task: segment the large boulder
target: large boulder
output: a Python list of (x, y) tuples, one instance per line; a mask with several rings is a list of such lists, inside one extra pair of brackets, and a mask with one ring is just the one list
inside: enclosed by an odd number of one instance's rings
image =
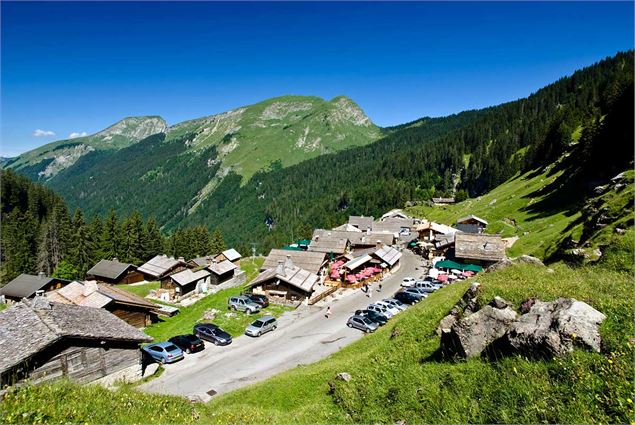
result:
[(447, 356), (456, 356), (464, 358), (468, 358), (480, 355), (489, 346), (494, 342), (505, 335), (510, 327), (517, 317), (517, 313), (509, 307), (501, 309), (489, 305), (476, 312), (456, 321), (452, 326), (450, 332), (443, 332), (441, 336), (441, 350)]
[(543, 262), (539, 259), (535, 257), (527, 255), (520, 255), (522, 256), (518, 257), (517, 261), (521, 263), (526, 263), (544, 267), (545, 266)]
[(576, 345), (599, 352), (601, 345), (601, 340), (598, 327), (601, 322), (605, 320), (606, 316), (585, 303), (574, 299), (560, 298), (552, 302), (535, 301), (528, 313), (524, 314), (511, 325), (507, 337), (508, 344), (518, 352), (535, 356), (560, 356), (573, 350)]

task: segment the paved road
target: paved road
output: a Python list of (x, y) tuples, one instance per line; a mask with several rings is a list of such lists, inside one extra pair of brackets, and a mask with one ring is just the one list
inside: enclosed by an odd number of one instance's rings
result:
[[(330, 301), (325, 300), (318, 306), (304, 306), (280, 316), (278, 329), (257, 338), (242, 336), (235, 338), (232, 344), (226, 347), (217, 347), (211, 344), (206, 344), (206, 349), (201, 352), (186, 356), (183, 361), (165, 366), (165, 372), (159, 377), (141, 386), (143, 391), (186, 396), (199, 396), (205, 401), (211, 397), (207, 394), (211, 389), (218, 394), (228, 392), (267, 378), (298, 365), (311, 363), (323, 358), (362, 337), (363, 333), (357, 330), (348, 328), (346, 322), (351, 313), (368, 305), (371, 301), (386, 297), (397, 291), (403, 278), (407, 276), (419, 277), (423, 273), (421, 259), (408, 251), (404, 251), (400, 268), (384, 280), (382, 294), (374, 290), (370, 300), (362, 290), (350, 290)], [(324, 316), (326, 305), (331, 305), (333, 315), (328, 319)]]

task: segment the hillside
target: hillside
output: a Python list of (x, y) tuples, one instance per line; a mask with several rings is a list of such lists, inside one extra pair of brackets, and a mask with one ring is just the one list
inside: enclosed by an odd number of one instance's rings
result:
[[(136, 210), (147, 216), (154, 215), (161, 224), (173, 228), (178, 226), (182, 218), (194, 212), (228, 174), (240, 176), (242, 184), (257, 171), (277, 169), (296, 164), (306, 159), (356, 146), (365, 145), (380, 137), (381, 132), (354, 102), (342, 96), (328, 101), (315, 97), (285, 96), (220, 114), (180, 123), (119, 150), (109, 150), (76, 146), (68, 149), (82, 150), (82, 156), (73, 157), (72, 164), (45, 182), (62, 195), (72, 207), (80, 207), (90, 215), (100, 214), (113, 207), (124, 215)], [(49, 159), (32, 166), (23, 166), (33, 154), (29, 153), (8, 165), (35, 179), (46, 161), (61, 162)]]
[(33, 180), (50, 180), (63, 170), (71, 168), (81, 157), (95, 151), (111, 151), (121, 149), (131, 145), (151, 135), (163, 132), (167, 129), (167, 125), (162, 118), (154, 116), (146, 117), (128, 117), (93, 135), (57, 141), (47, 144), (6, 161), (0, 164), (1, 166), (13, 169), (28, 176)]

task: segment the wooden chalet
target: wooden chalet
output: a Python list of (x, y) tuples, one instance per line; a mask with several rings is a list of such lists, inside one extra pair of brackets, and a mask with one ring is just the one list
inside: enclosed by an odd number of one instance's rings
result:
[(502, 260), (506, 256), (505, 249), (506, 245), (504, 240), (498, 235), (467, 233), (455, 233), (455, 251), (454, 255), (457, 260), (469, 263), (479, 264), (477, 265), (487, 266)]
[(198, 257), (191, 259), (187, 261), (187, 267), (193, 269), (201, 268), (202, 267), (206, 267), (211, 264), (215, 261), (215, 256), (201, 256), (203, 257)]
[(177, 273), (166, 276), (161, 280), (160, 287), (168, 292), (170, 299), (181, 297), (193, 293), (207, 292), (211, 281), (210, 276), (213, 274), (206, 268), (202, 268), (202, 269), (195, 271), (191, 269), (185, 269)]
[(333, 255), (342, 255), (350, 251), (350, 242), (348, 239), (329, 236), (318, 236), (313, 237), (311, 242), (308, 248), (308, 252), (318, 252)]
[(292, 251), (280, 249), (272, 249), (264, 261), (261, 267), (261, 271), (277, 267), (279, 261), (286, 261), (287, 259), (291, 259), (292, 263), (301, 268), (317, 275), (321, 275), (326, 267), (327, 263), (327, 254), (323, 252), (311, 251)]
[(254, 293), (266, 294), (272, 302), (277, 302), (285, 304), (292, 303), (297, 303), (307, 301), (313, 296), (317, 285), (319, 281), (319, 277), (315, 274), (294, 265), (291, 259), (284, 261), (280, 260), (275, 268), (265, 270), (249, 283)]
[(379, 221), (384, 221), (388, 219), (395, 218), (406, 219), (410, 219), (411, 217), (407, 215), (400, 209), (394, 209), (382, 215), (382, 216)]
[(362, 231), (370, 230), (372, 228), (374, 217), (370, 216), (371, 217), (361, 216), (349, 216), (349, 220), (348, 224), (351, 226), (356, 228)]
[(319, 238), (333, 240), (339, 239), (348, 240), (351, 249), (361, 249), (374, 246), (379, 242), (390, 245), (394, 243), (395, 239), (395, 235), (389, 232), (375, 232), (370, 230), (362, 231), (354, 231), (332, 230), (316, 229), (313, 233), (313, 241), (319, 240)]
[(443, 239), (443, 237), (457, 232), (457, 229), (453, 228), (453, 227), (433, 222), (425, 222), (419, 224), (415, 226), (414, 230), (419, 234), (419, 240), (427, 242), (433, 242), (439, 239)]
[(210, 284), (215, 286), (223, 283), (228, 281), (233, 278), (234, 278), (236, 269), (239, 267), (234, 263), (228, 260), (218, 262), (215, 260), (205, 268), (211, 272), (210, 279)]
[(239, 265), (242, 257), (240, 253), (236, 250), (232, 248), (226, 250), (219, 254), (215, 257), (215, 260), (220, 263), (221, 262), (227, 260), (237, 265)]
[(455, 202), (455, 198), (451, 197), (434, 197), (433, 196), (432, 201), (435, 205), (445, 205), (454, 204)]
[(403, 253), (392, 247), (388, 246), (382, 246), (374, 252), (371, 256), (375, 258), (379, 261), (382, 268), (386, 268), (391, 269), (395, 268), (398, 264), (403, 255)]
[(177, 259), (163, 255), (158, 255), (153, 258), (138, 268), (137, 271), (143, 274), (146, 280), (151, 281), (155, 281), (164, 279), (167, 276), (181, 271), (187, 269), (187, 264), (183, 258), (181, 257)]
[(125, 263), (120, 263), (116, 257), (112, 261), (103, 259), (101, 260), (87, 272), (86, 280), (95, 280), (99, 282), (111, 284), (128, 284), (141, 282), (145, 280), (144, 274), (138, 272), (136, 265)]
[(31, 298), (35, 296), (37, 291), (48, 292), (61, 288), (71, 282), (70, 280), (48, 277), (42, 272), (37, 275), (21, 274), (6, 285), (0, 289), (0, 295), (3, 295), (7, 300), (18, 301), (24, 298)]
[(105, 309), (130, 325), (139, 328), (146, 327), (156, 320), (160, 306), (150, 302), (141, 297), (117, 287), (105, 284), (99, 284), (95, 281), (89, 281), (82, 283), (75, 281), (62, 288), (45, 294), (46, 298), (50, 301), (66, 304)]
[(489, 223), (485, 220), (480, 218), (474, 215), (468, 215), (470, 216), (459, 218), (457, 221), (457, 229), (463, 232), (470, 233), (483, 233)]
[(104, 309), (52, 302), (41, 296), (37, 296), (31, 300), (24, 300), (0, 312), (0, 388), (17, 383), (28, 378), (30, 383), (37, 383), (58, 378), (66, 378), (76, 382), (85, 383), (114, 377), (121, 378), (141, 377), (142, 361), (139, 345), (144, 342), (149, 342), (153, 339)]
[(412, 218), (406, 218), (390, 217), (381, 221), (377, 221), (373, 222), (372, 229), (373, 232), (382, 233), (391, 233), (398, 237), (401, 235), (409, 235), (414, 229), (417, 224), (418, 224), (416, 220)]

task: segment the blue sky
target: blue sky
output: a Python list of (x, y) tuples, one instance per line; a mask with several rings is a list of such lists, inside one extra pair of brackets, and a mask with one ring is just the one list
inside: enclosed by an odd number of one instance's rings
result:
[(633, 3), (500, 3), (146, 3), (13, 3), (2, 1), (2, 17), (2, 122), (0, 155), (11, 156), (54, 140), (69, 138), (70, 133), (94, 133), (128, 115), (160, 115), (170, 123), (212, 114), (284, 94), (316, 95), (328, 99), (341, 94), (353, 98), (379, 126), (395, 125), (424, 116), (440, 116), (524, 97), (548, 83), (618, 51), (633, 48)]

